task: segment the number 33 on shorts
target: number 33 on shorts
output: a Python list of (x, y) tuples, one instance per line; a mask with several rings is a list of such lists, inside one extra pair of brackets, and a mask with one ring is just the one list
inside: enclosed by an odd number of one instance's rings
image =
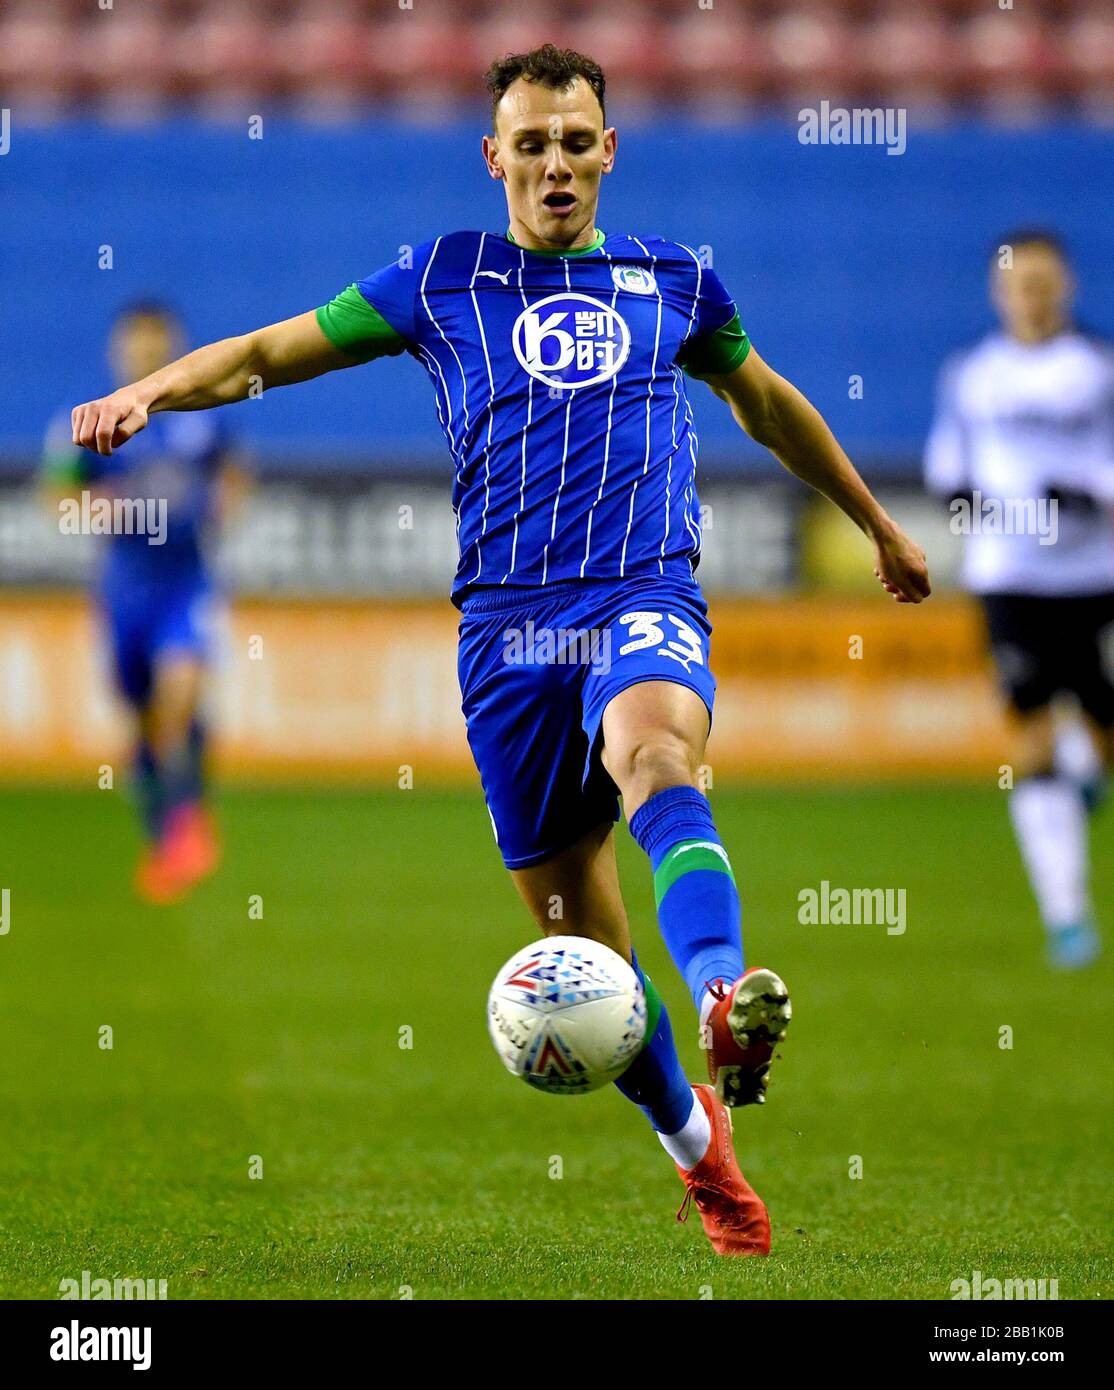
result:
[[(657, 647), (659, 655), (673, 660), (684, 666), (687, 673), (693, 664), (705, 666), (702, 638), (689, 623), (671, 613), (664, 614), (652, 611), (633, 611), (619, 617), (619, 625), (629, 631), (630, 640), (621, 645), (618, 652), (619, 657)], [(675, 636), (669, 636), (661, 625), (663, 621), (670, 624)]]

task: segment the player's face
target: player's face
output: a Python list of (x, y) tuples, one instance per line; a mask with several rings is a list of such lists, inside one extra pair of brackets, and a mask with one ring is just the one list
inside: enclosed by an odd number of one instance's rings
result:
[(483, 153), (492, 177), (504, 181), (512, 234), (529, 246), (568, 248), (589, 243), (593, 237), (601, 177), (613, 167), (617, 137), (613, 128), (605, 128), (600, 104), (588, 83), (581, 77), (565, 90), (556, 90), (519, 78), (508, 89), (499, 103), (494, 136), (484, 136)]
[(1074, 288), (1070, 271), (1056, 251), (1049, 247), (1034, 245), (1018, 247), (1014, 252), (1012, 268), (1006, 269), (996, 265), (992, 277), (992, 297), (1004, 326), (1011, 335), (1023, 341), (1038, 341), (1059, 331), (1066, 321)]
[(153, 315), (139, 315), (124, 319), (114, 327), (110, 343), (110, 352), (114, 373), (118, 381), (123, 384), (131, 383), (149, 375), (181, 354), (182, 336), (173, 320)]

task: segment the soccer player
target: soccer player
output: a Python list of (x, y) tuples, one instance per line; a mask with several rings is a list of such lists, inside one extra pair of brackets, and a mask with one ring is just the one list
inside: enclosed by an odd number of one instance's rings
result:
[[(202, 709), (216, 590), (206, 554), (206, 530), (242, 493), (244, 474), (234, 460), (217, 417), (169, 414), (152, 419), (149, 430), (123, 455), (108, 457), (77, 446), (69, 419), (50, 427), (43, 460), (43, 478), (54, 506), (84, 491), (92, 499), (131, 504), (134, 510), (116, 514), (144, 517), (144, 526), (112, 531), (96, 584), (97, 610), (107, 632), (116, 687), (132, 713), (134, 779), (146, 843), (134, 880), (139, 895), (156, 905), (177, 902), (217, 867), (220, 855), (217, 833), (205, 799), (205, 727)], [(115, 377), (122, 383), (146, 377), (184, 350), (183, 331), (174, 313), (161, 303), (144, 301), (127, 306), (117, 317), (110, 336), (109, 353)]]
[(1099, 952), (1089, 893), (1088, 812), (1097, 804), (1099, 787), (1080, 778), (1058, 757), (1052, 704), (1060, 695), (1075, 697), (1106, 765), (1114, 751), (1114, 350), (1080, 332), (1071, 321), (1073, 278), (1064, 247), (1054, 234), (1033, 230), (1010, 235), (995, 248), (989, 287), (1002, 327), (947, 363), (941, 376), (938, 411), (925, 456), (928, 487), (952, 500), (953, 519), (970, 514), (962, 572), (965, 586), (980, 598), (998, 674), (1011, 717), (1015, 782), (1009, 799), (1012, 823), (1044, 923), (1050, 961), (1059, 968), (1081, 968)]
[[(707, 609), (694, 575), (700, 547), (693, 424), (683, 374), (706, 380), (748, 432), (843, 509), (873, 541), (878, 579), (901, 602), (918, 602), (930, 591), (923, 555), (879, 507), (813, 407), (753, 351), (729, 293), (692, 250), (670, 239), (596, 230), (601, 179), (615, 166), (617, 132), (606, 124), (604, 75), (592, 60), (550, 45), (496, 62), (488, 73), (493, 125), (481, 144), (488, 173), (506, 192), (509, 230), (449, 232), (347, 288), (317, 311), (207, 347), (111, 396), (74, 408), (74, 439), (107, 455), (143, 428), (154, 412), (206, 408), (242, 398), (254, 373), (272, 387), (387, 355), (408, 353), (426, 368), (451, 456), (460, 557), (452, 597), (461, 611), (459, 673), (469, 740), (503, 860), (540, 929), (599, 939), (630, 960), (645, 985), (650, 1018), (645, 1047), (617, 1085), (645, 1113), (687, 1186), (681, 1216), (694, 1200), (713, 1248), (724, 1255), (768, 1252), (770, 1220), (733, 1156), (729, 1107), (762, 1100), (772, 1053), (790, 1018), (786, 986), (770, 970), (743, 971), (738, 891), (708, 803), (697, 787), (713, 706)], [(689, 1086), (677, 1057), (669, 1017), (634, 956), (617, 874), (612, 830), (621, 796), (632, 835), (651, 861), (661, 931), (697, 1007), (713, 1085)], [(589, 633), (550, 660), (531, 659), (550, 633)]]

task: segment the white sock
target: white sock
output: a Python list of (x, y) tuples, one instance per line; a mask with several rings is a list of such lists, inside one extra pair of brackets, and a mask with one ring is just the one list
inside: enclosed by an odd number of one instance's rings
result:
[(1015, 832), (1044, 923), (1051, 931), (1079, 923), (1092, 915), (1088, 887), (1088, 831), (1086, 810), (1078, 787), (1062, 777), (1036, 777), (1021, 780), (1010, 796), (1010, 812)]
[(1054, 736), (1054, 766), (1057, 773), (1079, 784), (1093, 783), (1102, 778), (1103, 765), (1093, 739), (1081, 718), (1071, 718), (1060, 721), (1057, 725)]
[(673, 1160), (686, 1170), (695, 1167), (706, 1154), (711, 1138), (711, 1129), (708, 1117), (703, 1105), (693, 1091), (692, 1096), (692, 1108), (689, 1117), (681, 1129), (674, 1134), (668, 1135), (659, 1132), (658, 1137), (662, 1145)]
[(705, 989), (699, 1010), (699, 1027), (698, 1034), (699, 1046), (706, 1051), (710, 1050), (710, 1036), (707, 1030), (708, 1019), (717, 999), (710, 990)]

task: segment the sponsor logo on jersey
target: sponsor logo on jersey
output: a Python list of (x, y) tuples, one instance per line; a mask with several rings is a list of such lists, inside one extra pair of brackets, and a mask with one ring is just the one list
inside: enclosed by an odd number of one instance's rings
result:
[(657, 288), (655, 277), (650, 271), (636, 265), (618, 265), (613, 268), (612, 273), (613, 282), (618, 289), (640, 294), (654, 294)]
[(630, 331), (624, 319), (610, 305), (584, 294), (564, 292), (548, 296), (526, 307), (519, 315), (512, 329), (512, 346), (520, 365), (534, 378), (550, 387), (573, 390), (603, 382), (615, 376), (626, 361), (630, 348)]

